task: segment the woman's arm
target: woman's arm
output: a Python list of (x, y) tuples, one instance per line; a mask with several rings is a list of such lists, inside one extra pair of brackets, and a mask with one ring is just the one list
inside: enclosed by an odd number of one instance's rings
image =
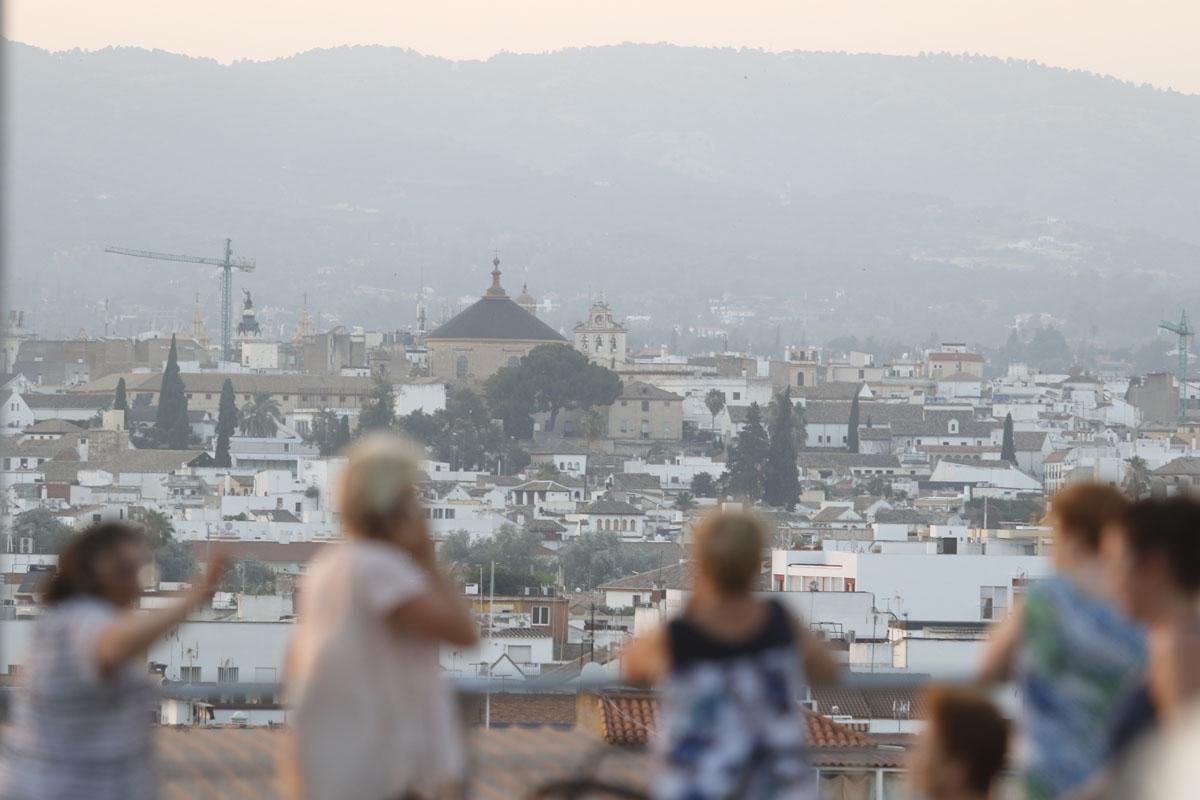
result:
[(166, 607), (147, 611), (131, 610), (124, 611), (101, 631), (97, 638), (93, 655), (94, 664), (102, 676), (109, 676), (131, 658), (146, 651), (150, 645), (182, 622), (190, 612), (212, 597), (219, 585), (226, 568), (226, 559), (219, 554), (210, 559), (203, 574), (194, 581), (183, 597)]
[(390, 621), (395, 629), (436, 641), (468, 647), (478, 642), (478, 631), (469, 607), (461, 595), (457, 585), (441, 572), (435, 562), (425, 567), (431, 589), (427, 593), (413, 597), (400, 605), (390, 614)]
[(999, 623), (994, 626), (984, 650), (978, 677), (982, 682), (995, 683), (1006, 681), (1011, 677), (1018, 647), (1021, 639), (1023, 625), (1024, 607), (1019, 604)]
[(665, 628), (661, 626), (650, 633), (633, 640), (621, 650), (621, 670), (623, 678), (630, 683), (647, 686), (655, 684), (667, 673), (669, 666)]
[(841, 667), (821, 639), (816, 636), (803, 622), (797, 621), (795, 625), (796, 637), (801, 649), (806, 680), (811, 686), (831, 685), (837, 683), (840, 677)]

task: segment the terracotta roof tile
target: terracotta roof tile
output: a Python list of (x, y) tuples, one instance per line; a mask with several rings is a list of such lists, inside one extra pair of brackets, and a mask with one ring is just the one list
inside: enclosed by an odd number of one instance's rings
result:
[[(608, 744), (621, 746), (643, 746), (647, 744), (654, 732), (660, 703), (655, 695), (647, 693), (602, 694), (597, 700), (601, 713), (602, 736)], [(822, 714), (800, 709), (806, 715), (810, 747), (822, 749), (873, 747), (877, 744), (871, 737), (848, 726), (830, 719)]]

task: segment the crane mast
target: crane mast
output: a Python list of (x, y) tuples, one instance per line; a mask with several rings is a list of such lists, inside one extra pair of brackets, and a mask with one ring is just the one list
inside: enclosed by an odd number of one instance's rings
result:
[(222, 359), (226, 361), (232, 361), (232, 273), (234, 269), (245, 272), (254, 271), (256, 262), (250, 258), (234, 257), (230, 238), (226, 237), (223, 258), (212, 258), (111, 246), (105, 249), (106, 253), (163, 261), (167, 261), (216, 266), (221, 268)]

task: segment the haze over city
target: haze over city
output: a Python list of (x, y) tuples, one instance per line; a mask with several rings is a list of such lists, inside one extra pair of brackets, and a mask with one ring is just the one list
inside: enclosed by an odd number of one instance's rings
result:
[(552, 2), (17, 0), (4, 5), (4, 208), (0, 370), (0, 799), (201, 797), (348, 800), (618, 796), (646, 800), (1177, 799), (1191, 791), (1200, 725), (1200, 380), (1195, 338), (1200, 270), (1200, 7), (1187, 3), (804, 0)]

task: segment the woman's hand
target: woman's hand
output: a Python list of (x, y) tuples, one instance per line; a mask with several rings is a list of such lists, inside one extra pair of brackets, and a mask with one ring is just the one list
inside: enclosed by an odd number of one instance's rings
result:
[(435, 544), (430, 534), (423, 507), (417, 498), (413, 497), (407, 506), (407, 510), (398, 523), (394, 538), (397, 545), (402, 549), (421, 567), (432, 573), (436, 570), (437, 565)]

